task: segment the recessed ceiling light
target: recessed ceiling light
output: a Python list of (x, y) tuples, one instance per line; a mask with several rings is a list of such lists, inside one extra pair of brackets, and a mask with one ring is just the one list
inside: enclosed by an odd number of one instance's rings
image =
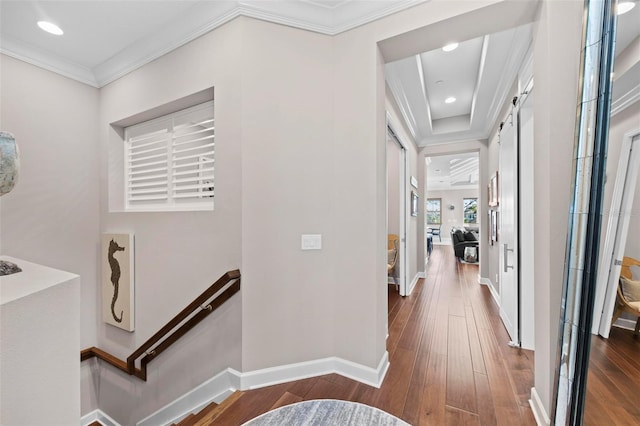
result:
[(442, 84), (445, 82), (442, 80), (438, 80), (434, 83), (438, 84)]
[(443, 47), (442, 48), (443, 51), (448, 52), (455, 50), (458, 47), (459, 43), (455, 42), (447, 44)]
[(49, 33), (56, 35), (60, 35), (64, 34), (64, 33), (61, 28), (54, 24), (50, 22), (46, 21), (38, 21), (37, 24), (41, 29)]
[(633, 9), (635, 6), (635, 2), (631, 1), (621, 1), (621, 2), (617, 4), (616, 13), (617, 15), (621, 15), (626, 13)]
[(445, 103), (450, 104), (455, 102), (456, 100), (456, 98), (454, 97), (449, 97), (445, 99)]

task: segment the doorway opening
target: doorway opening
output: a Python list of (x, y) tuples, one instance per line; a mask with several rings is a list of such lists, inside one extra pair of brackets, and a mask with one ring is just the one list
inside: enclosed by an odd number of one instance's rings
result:
[(407, 188), (407, 155), (406, 148), (389, 123), (388, 125), (386, 142), (387, 158), (387, 224), (388, 246), (387, 268), (388, 278), (387, 282), (389, 291), (396, 291), (402, 296), (407, 295), (406, 281), (407, 261), (406, 240)]
[[(640, 164), (640, 128), (626, 134), (623, 140), (613, 194), (604, 248), (598, 273), (598, 280), (592, 332), (608, 339), (612, 325), (612, 319), (618, 300), (618, 285), (624, 258), (630, 253), (640, 253), (640, 244), (627, 236), (634, 235), (639, 230), (638, 221), (631, 220), (640, 207), (640, 197), (635, 197), (638, 185)], [(623, 327), (634, 328), (640, 319), (624, 316), (616, 321)], [(640, 276), (640, 272), (637, 268), (634, 273), (634, 278)]]

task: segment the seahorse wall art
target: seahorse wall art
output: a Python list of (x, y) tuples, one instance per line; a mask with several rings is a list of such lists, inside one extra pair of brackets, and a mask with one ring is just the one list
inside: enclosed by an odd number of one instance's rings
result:
[(133, 331), (134, 305), (134, 292), (133, 255), (134, 251), (133, 234), (103, 234), (102, 243), (103, 262), (102, 289), (103, 320), (107, 323), (128, 331)]
[(111, 311), (113, 318), (116, 322), (121, 323), (122, 319), (123, 312), (122, 310), (119, 317), (117, 316), (115, 310), (115, 304), (118, 297), (119, 283), (121, 272), (120, 266), (118, 260), (114, 256), (115, 251), (124, 251), (126, 248), (119, 246), (112, 238), (109, 243), (108, 254), (108, 260), (111, 271), (111, 275), (110, 279), (113, 286), (113, 295), (111, 305)]

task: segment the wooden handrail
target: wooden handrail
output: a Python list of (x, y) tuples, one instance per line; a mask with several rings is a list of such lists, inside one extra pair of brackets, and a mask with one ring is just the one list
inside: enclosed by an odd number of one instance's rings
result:
[[(147, 375), (147, 364), (174, 343), (181, 337), (240, 290), (240, 280), (241, 276), (239, 270), (234, 270), (226, 273), (221, 277), (129, 356), (126, 361), (120, 359), (96, 347), (92, 347), (81, 351), (81, 361), (95, 357), (104, 361), (122, 371), (146, 381)], [(143, 355), (145, 355), (140, 361), (140, 368), (135, 368), (135, 361)], [(232, 281), (236, 281), (221, 293), (219, 292)]]

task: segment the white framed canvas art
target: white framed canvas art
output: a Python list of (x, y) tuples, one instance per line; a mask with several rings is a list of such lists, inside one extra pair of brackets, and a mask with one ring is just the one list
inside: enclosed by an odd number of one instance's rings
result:
[(110, 234), (106, 233), (102, 235), (101, 249), (102, 265), (102, 312), (104, 322), (130, 332), (134, 330), (134, 234)]

